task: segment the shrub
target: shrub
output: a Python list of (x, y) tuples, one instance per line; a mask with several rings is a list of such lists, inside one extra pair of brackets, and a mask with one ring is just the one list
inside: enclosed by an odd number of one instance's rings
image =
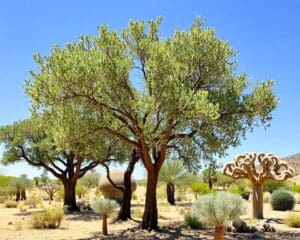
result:
[(271, 203), (273, 210), (279, 210), (284, 211), (293, 209), (295, 202), (294, 196), (293, 196), (292, 192), (291, 192), (287, 190), (281, 189), (273, 192), (271, 196)]
[(62, 187), (60, 190), (55, 193), (55, 199), (56, 201), (60, 201), (64, 199), (64, 190)]
[(30, 208), (35, 208), (40, 204), (42, 203), (42, 199), (38, 197), (34, 196), (31, 196), (31, 197), (24, 201), (24, 205), (29, 207)]
[(263, 191), (266, 192), (272, 193), (277, 190), (282, 189), (289, 189), (290, 187), (287, 181), (279, 181), (273, 180), (270, 180), (266, 181), (263, 185)]
[(291, 191), (295, 192), (296, 193), (300, 193), (300, 185), (295, 185), (291, 187)]
[(300, 214), (298, 213), (289, 213), (287, 217), (284, 222), (286, 222), (284, 223), (290, 227), (299, 228), (300, 226)]
[(36, 229), (49, 228), (58, 228), (60, 225), (64, 217), (64, 210), (61, 208), (49, 208), (44, 210), (40, 212), (34, 212), (31, 214), (30, 221), (31, 226)]
[(102, 226), (102, 231), (103, 235), (108, 235), (107, 226), (107, 219), (109, 215), (111, 215), (118, 206), (118, 204), (115, 200), (105, 199), (106, 198), (95, 197), (91, 203), (91, 208), (96, 212), (102, 215), (102, 221), (103, 219)]
[(137, 218), (141, 219), (143, 216), (143, 210), (139, 208), (135, 208), (133, 212), (133, 215), (136, 219)]
[(7, 208), (16, 208), (18, 204), (16, 201), (10, 200), (8, 200), (4, 202), (4, 206)]
[(215, 225), (215, 239), (223, 239), (224, 231), (224, 226), (226, 222), (237, 219), (237, 218), (245, 213), (246, 209), (243, 204), (242, 198), (238, 195), (233, 194), (225, 192), (219, 192), (215, 194), (209, 194), (202, 196), (198, 200), (193, 203), (191, 210), (191, 215), (198, 217), (202, 220), (209, 224)]
[(189, 186), (191, 190), (194, 193), (196, 200), (199, 194), (200, 195), (206, 194), (211, 192), (211, 191), (206, 183), (199, 181), (195, 182), (194, 182), (189, 185)]
[(244, 180), (237, 180), (233, 183), (235, 184), (230, 185), (230, 186), (227, 191), (230, 193), (235, 194), (241, 195), (244, 199), (248, 200), (249, 198), (250, 193), (249, 192), (247, 189), (248, 187), (248, 182)]
[(20, 204), (19, 207), (20, 212), (22, 213), (27, 211), (28, 209), (28, 207), (23, 204)]
[(204, 225), (203, 224), (199, 219), (198, 217), (194, 216), (189, 213), (185, 215), (184, 220), (185, 224), (191, 228), (192, 229), (204, 229)]

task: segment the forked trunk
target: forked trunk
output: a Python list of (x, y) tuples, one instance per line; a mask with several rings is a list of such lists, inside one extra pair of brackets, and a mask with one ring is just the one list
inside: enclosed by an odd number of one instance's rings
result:
[(136, 163), (139, 159), (139, 156), (135, 150), (134, 150), (131, 156), (131, 159), (127, 168), (124, 174), (124, 184), (123, 195), (123, 199), (120, 210), (118, 214), (118, 216), (117, 220), (121, 220), (124, 221), (128, 219), (131, 219), (131, 201), (132, 195), (131, 180), (132, 174), (134, 170), (134, 167)]
[(64, 190), (64, 206), (67, 206), (67, 209), (71, 211), (80, 211), (76, 203), (76, 194), (75, 190), (76, 186), (76, 181), (65, 180), (64, 182), (63, 180)]
[(170, 205), (175, 205), (175, 188), (174, 184), (170, 183), (168, 183), (166, 187), (167, 187), (167, 199), (168, 203), (172, 204)]
[(253, 204), (252, 208), (253, 216), (254, 219), (263, 219), (263, 193), (262, 186), (259, 184), (253, 184), (253, 194), (252, 198)]
[(215, 226), (215, 231), (214, 240), (223, 240), (224, 238), (224, 226), (222, 225), (218, 225), (220, 226)]
[(107, 216), (108, 215), (104, 214), (102, 216), (102, 231), (103, 235), (107, 236), (108, 235), (107, 224)]
[(148, 168), (147, 185), (144, 214), (142, 221), (142, 226), (141, 224), (142, 229), (157, 229), (158, 227), (158, 212), (157, 207), (156, 190), (158, 179), (158, 174), (154, 171), (156, 170), (151, 170), (151, 172)]

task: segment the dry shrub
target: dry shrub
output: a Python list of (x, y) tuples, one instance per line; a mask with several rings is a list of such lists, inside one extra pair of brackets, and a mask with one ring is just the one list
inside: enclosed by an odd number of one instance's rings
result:
[(36, 229), (49, 228), (58, 228), (60, 225), (64, 217), (64, 210), (61, 208), (46, 208), (42, 211), (38, 212), (33, 212), (30, 217), (30, 221), (31, 227)]
[(289, 226), (290, 227), (299, 228), (300, 226), (300, 214), (298, 213), (291, 213), (293, 212), (289, 213), (286, 219), (285, 220), (285, 224)]
[(24, 205), (29, 207), (30, 208), (38, 208), (36, 207), (40, 204), (42, 204), (42, 199), (36, 196), (32, 196), (28, 198), (24, 203)]
[(136, 218), (141, 219), (143, 216), (143, 210), (140, 208), (135, 208), (133, 212), (133, 217)]
[(21, 213), (26, 212), (27, 212), (28, 208), (29, 207), (21, 203), (20, 205), (19, 203), (19, 209)]
[(8, 200), (4, 202), (4, 206), (7, 208), (16, 208), (18, 206), (18, 202), (12, 200)]

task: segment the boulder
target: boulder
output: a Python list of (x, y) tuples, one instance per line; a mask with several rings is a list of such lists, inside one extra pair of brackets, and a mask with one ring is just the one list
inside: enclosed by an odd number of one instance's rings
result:
[[(107, 175), (105, 175), (101, 177), (99, 183), (99, 188), (102, 194), (105, 198), (113, 199), (119, 202), (122, 202), (123, 198), (123, 194), (120, 190), (115, 188), (109, 181), (106, 176)], [(110, 172), (110, 177), (114, 183), (118, 186), (124, 186), (124, 172), (122, 171), (114, 170)], [(131, 187), (133, 193), (136, 190), (137, 186), (136, 182), (132, 177), (131, 182)]]

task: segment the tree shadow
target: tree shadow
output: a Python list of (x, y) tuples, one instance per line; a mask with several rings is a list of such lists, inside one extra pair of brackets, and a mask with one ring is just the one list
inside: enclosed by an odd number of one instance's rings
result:
[(74, 221), (94, 221), (99, 220), (101, 219), (100, 215), (92, 211), (86, 211), (82, 212), (78, 212), (68, 213), (67, 215), (69, 219), (69, 220)]

